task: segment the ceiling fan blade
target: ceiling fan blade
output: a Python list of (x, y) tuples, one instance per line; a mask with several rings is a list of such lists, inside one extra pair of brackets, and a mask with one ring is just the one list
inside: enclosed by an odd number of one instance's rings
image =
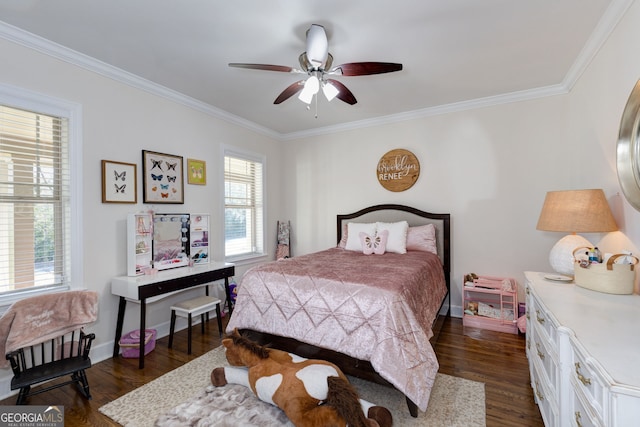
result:
[(289, 86), (278, 96), (274, 102), (274, 104), (279, 104), (288, 99), (302, 90), (304, 86), (304, 80), (301, 80), (294, 83)]
[(338, 65), (332, 71), (342, 72), (340, 73), (344, 76), (357, 76), (379, 74), (393, 72), (402, 70), (403, 68), (402, 64), (382, 62), (357, 62), (353, 63), (349, 63)]
[(341, 82), (334, 79), (327, 79), (327, 81), (337, 88), (339, 92), (336, 96), (339, 99), (351, 105), (358, 103), (356, 99), (352, 92), (343, 84)]
[(267, 64), (261, 64), (239, 63), (229, 63), (228, 65), (231, 67), (249, 69), (264, 70), (268, 71), (287, 72), (294, 72), (294, 68), (286, 66), (275, 65)]
[(328, 42), (325, 30), (323, 26), (315, 24), (312, 24), (306, 35), (307, 38), (306, 43), (306, 54), (309, 62), (316, 68), (321, 68), (326, 62), (328, 54)]

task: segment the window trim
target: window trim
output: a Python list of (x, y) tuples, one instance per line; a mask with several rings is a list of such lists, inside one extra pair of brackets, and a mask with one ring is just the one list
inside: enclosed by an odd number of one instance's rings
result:
[(0, 313), (4, 312), (12, 303), (28, 297), (49, 293), (60, 292), (71, 289), (84, 289), (83, 282), (84, 263), (82, 237), (83, 224), (82, 219), (82, 165), (82, 109), (80, 104), (64, 100), (11, 85), (0, 83), (0, 104), (12, 107), (68, 118), (69, 167), (70, 179), (70, 242), (71, 270), (68, 285), (55, 286), (23, 291), (5, 296), (0, 296)]
[(240, 149), (232, 146), (221, 144), (221, 176), (220, 180), (221, 184), (221, 212), (223, 236), (224, 236), (225, 216), (225, 156), (242, 158), (251, 161), (260, 162), (262, 166), (262, 210), (262, 233), (263, 245), (262, 252), (230, 256), (226, 256), (226, 248), (225, 239), (222, 239), (221, 243), (225, 261), (239, 264), (252, 262), (264, 258), (268, 257), (266, 233), (267, 215), (267, 194), (266, 187), (267, 165), (266, 156), (258, 153)]

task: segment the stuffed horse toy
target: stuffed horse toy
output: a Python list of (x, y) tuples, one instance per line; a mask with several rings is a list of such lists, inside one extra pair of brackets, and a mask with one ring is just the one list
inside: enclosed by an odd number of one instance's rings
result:
[(210, 375), (213, 386), (223, 386), (229, 383), (243, 385), (250, 388), (259, 399), (282, 409), (293, 424), (298, 427), (392, 427), (392, 415), (387, 409), (359, 399), (356, 391), (338, 367), (326, 361), (306, 359), (286, 352), (261, 346), (240, 335), (235, 329), (232, 334), (222, 341), (226, 351), (226, 357), (231, 366), (215, 368)]

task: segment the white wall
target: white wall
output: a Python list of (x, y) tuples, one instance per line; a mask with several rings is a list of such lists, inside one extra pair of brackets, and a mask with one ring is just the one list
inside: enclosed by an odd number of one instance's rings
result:
[[(267, 196), (269, 203), (266, 222), (273, 225), (273, 233), (267, 233), (267, 251), (275, 247), (275, 224), (279, 217), (280, 195), (279, 182), (280, 160), (280, 144), (272, 139), (158, 96), (131, 87), (4, 40), (0, 39), (2, 62), (0, 69), (0, 82), (81, 104), (83, 117), (83, 166), (84, 170), (82, 202), (84, 261), (84, 277), (82, 285), (100, 293), (99, 319), (90, 329), (98, 336), (91, 354), (94, 361), (111, 355), (117, 314), (118, 300), (110, 291), (110, 281), (112, 277), (126, 274), (126, 213), (153, 208), (159, 212), (207, 212), (212, 214), (212, 231), (210, 238), (213, 260), (222, 260), (224, 240), (222, 233), (223, 208), (221, 204), (222, 176), (221, 144), (255, 152), (267, 157)], [(185, 164), (188, 157), (207, 161), (207, 186), (185, 184), (184, 205), (153, 205), (142, 204), (142, 149), (183, 156)], [(138, 164), (138, 204), (102, 204), (101, 199), (101, 162), (104, 159)], [(184, 293), (148, 306), (147, 324), (151, 327), (161, 326), (167, 330), (170, 303), (186, 297)], [(125, 319), (124, 332), (139, 328), (139, 306), (129, 302)], [(0, 380), (8, 378), (10, 373), (1, 371)]]
[[(615, 157), (619, 121), (628, 96), (640, 74), (640, 60), (635, 52), (640, 35), (640, 5), (635, 3), (584, 74), (569, 94), (429, 117), (397, 123), (287, 142), (285, 164), (293, 165), (283, 184), (285, 194), (297, 194), (295, 198), (284, 198), (295, 231), (293, 244), (297, 254), (315, 251), (335, 244), (335, 214), (352, 212), (369, 205), (381, 203), (402, 203), (433, 212), (450, 212), (452, 216), (452, 303), (460, 307), (462, 275), (469, 273), (512, 276), (522, 283), (524, 270), (549, 271), (548, 252), (562, 234), (536, 231), (536, 223), (547, 191), (588, 188), (602, 188), (609, 199), (621, 230), (608, 236), (598, 235), (585, 236), (606, 252), (629, 249), (635, 252), (640, 239), (639, 215), (623, 198), (617, 181)], [(388, 192), (378, 183), (375, 172), (378, 161), (383, 154), (394, 148), (407, 148), (419, 158), (422, 173), (413, 188), (401, 193)]]

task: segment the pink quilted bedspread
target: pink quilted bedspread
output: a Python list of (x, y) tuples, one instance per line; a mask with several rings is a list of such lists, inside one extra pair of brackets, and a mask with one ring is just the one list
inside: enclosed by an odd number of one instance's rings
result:
[(436, 255), (425, 252), (410, 251), (405, 254), (386, 253), (382, 255), (369, 255), (337, 248), (265, 264), (251, 269), (245, 274), (240, 284), (235, 308), (227, 329), (249, 329), (292, 338), (320, 347), (332, 349), (362, 360), (369, 360), (377, 372), (413, 401), (423, 412), (427, 408), (430, 394), (439, 366), (429, 339), (433, 335), (431, 326), (446, 292), (442, 263)]

